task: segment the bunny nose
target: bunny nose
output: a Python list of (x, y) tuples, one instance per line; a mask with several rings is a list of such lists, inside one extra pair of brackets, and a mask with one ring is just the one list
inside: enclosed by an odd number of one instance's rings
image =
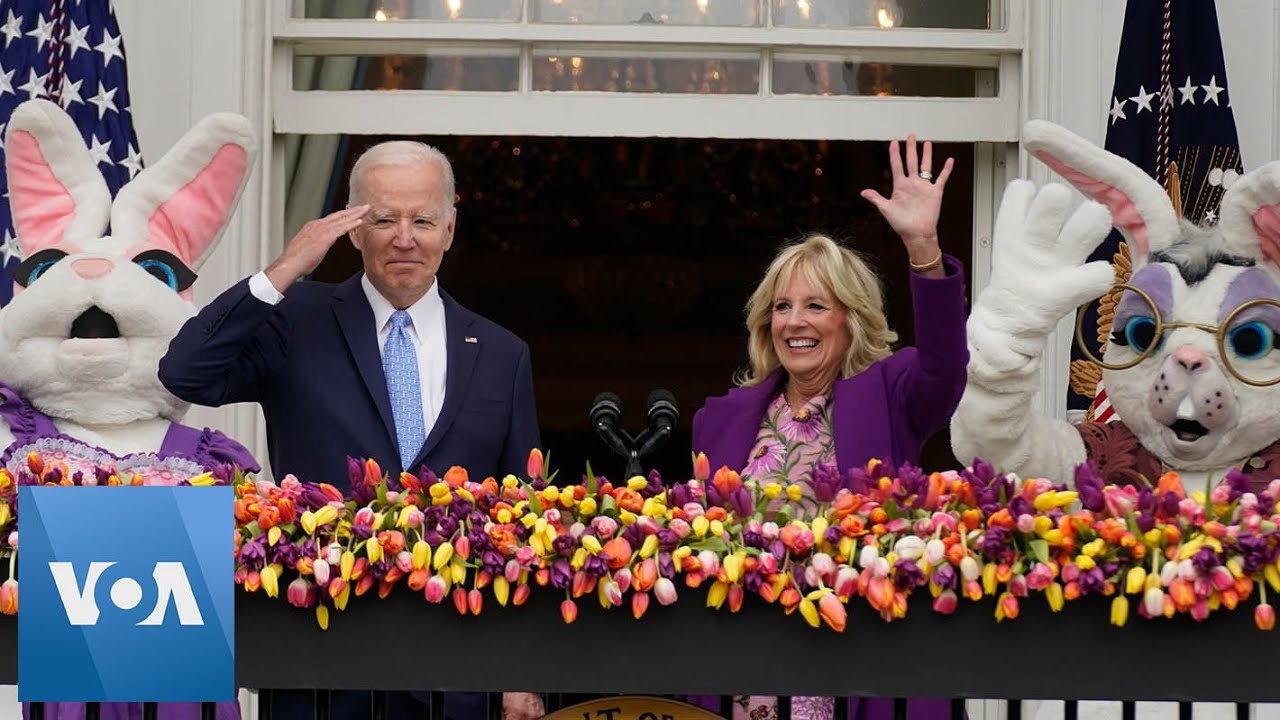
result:
[(113, 264), (110, 260), (97, 258), (98, 259), (81, 259), (77, 260), (72, 263), (72, 268), (77, 275), (85, 279), (93, 279), (106, 274), (113, 268)]
[(1193, 345), (1183, 345), (1175, 350), (1172, 356), (1173, 361), (1189, 373), (1192, 373), (1204, 367), (1208, 366), (1209, 362), (1208, 358), (1203, 351)]

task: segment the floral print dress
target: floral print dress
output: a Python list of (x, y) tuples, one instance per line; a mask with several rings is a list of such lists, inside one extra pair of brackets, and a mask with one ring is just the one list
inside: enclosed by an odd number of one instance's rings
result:
[[(782, 392), (768, 406), (747, 465), (740, 474), (742, 478), (754, 480), (761, 486), (774, 481), (784, 487), (799, 485), (800, 499), (790, 503), (796, 517), (808, 518), (816, 511), (817, 505), (809, 479), (814, 468), (821, 464), (835, 466), (836, 460), (832, 431), (830, 398), (823, 396), (811, 398), (799, 411), (793, 411)], [(777, 720), (777, 698), (770, 696), (739, 696), (734, 698), (734, 720)], [(830, 720), (834, 713), (834, 699), (827, 697), (793, 697), (791, 715), (797, 720)], [(785, 492), (769, 504), (767, 512), (776, 512), (787, 500)]]

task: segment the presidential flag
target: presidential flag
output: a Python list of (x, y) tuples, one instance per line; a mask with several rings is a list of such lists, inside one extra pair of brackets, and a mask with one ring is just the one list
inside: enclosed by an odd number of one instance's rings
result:
[[(1222, 194), (1243, 172), (1214, 3), (1203, 0), (1128, 0), (1107, 120), (1106, 149), (1131, 161), (1164, 185), (1183, 216), (1195, 223), (1215, 224)], [(1105, 422), (1117, 419), (1102, 386), (1100, 369), (1073, 346), (1069, 410), (1089, 410), (1085, 418)], [(1082, 335), (1103, 348), (1110, 333), (1110, 321), (1118, 295), (1114, 293), (1087, 309)], [(1112, 261), (1118, 282), (1128, 281), (1131, 267), (1122, 236), (1114, 230), (1090, 259)]]
[[(59, 103), (78, 126), (113, 195), (143, 167), (131, 118), (122, 38), (110, 0), (0, 0), (0, 126), (0, 134), (17, 106), (28, 99), (43, 98)], [(8, 302), (13, 292), (12, 272), (21, 258), (13, 227), (6, 177), (0, 177), (0, 190), (5, 201), (0, 202), (0, 305)]]

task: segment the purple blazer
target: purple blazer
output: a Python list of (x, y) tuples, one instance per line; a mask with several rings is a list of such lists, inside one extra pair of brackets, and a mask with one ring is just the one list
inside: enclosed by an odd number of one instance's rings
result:
[[(918, 463), (922, 445), (930, 436), (947, 426), (965, 388), (968, 357), (965, 326), (966, 302), (962, 263), (949, 256), (945, 257), (946, 277), (933, 279), (910, 273), (917, 347), (907, 347), (875, 363), (857, 375), (836, 381), (833, 392), (832, 429), (837, 461), (842, 475), (874, 458), (891, 458), (897, 463)], [(693, 419), (693, 451), (706, 453), (713, 471), (723, 466), (740, 471), (747, 462), (768, 405), (782, 387), (785, 372), (778, 370), (757, 386), (735, 388), (723, 396), (709, 398)], [(893, 701), (888, 698), (851, 698), (848, 717), (852, 720), (893, 720)], [(912, 699), (908, 703), (909, 720), (949, 720), (949, 700)], [(713, 711), (719, 708), (717, 696), (689, 696), (687, 701)]]
[[(875, 363), (853, 377), (837, 380), (833, 388), (832, 429), (837, 461), (842, 474), (872, 458), (891, 458), (897, 463), (918, 463), (922, 444), (935, 433), (947, 426), (965, 388), (968, 357), (965, 326), (966, 303), (962, 264), (949, 256), (945, 257), (946, 277), (933, 279), (910, 273), (917, 347), (907, 347)], [(693, 418), (693, 451), (706, 453), (713, 471), (724, 465), (740, 471), (746, 464), (768, 405), (782, 387), (785, 375), (780, 368), (759, 385), (736, 388), (722, 396), (709, 398)]]

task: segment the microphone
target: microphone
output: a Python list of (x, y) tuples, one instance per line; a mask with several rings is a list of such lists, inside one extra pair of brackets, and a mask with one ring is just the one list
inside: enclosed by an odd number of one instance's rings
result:
[(657, 389), (650, 393), (647, 400), (647, 428), (637, 452), (637, 456), (644, 457), (650, 455), (655, 451), (671, 437), (678, 423), (679, 414), (673, 394), (664, 389)]
[(621, 418), (621, 400), (616, 394), (609, 392), (603, 392), (596, 396), (588, 413), (588, 421), (590, 426), (601, 440), (615, 453), (625, 458), (631, 457), (633, 451), (630, 442), (624, 440), (617, 428)]

